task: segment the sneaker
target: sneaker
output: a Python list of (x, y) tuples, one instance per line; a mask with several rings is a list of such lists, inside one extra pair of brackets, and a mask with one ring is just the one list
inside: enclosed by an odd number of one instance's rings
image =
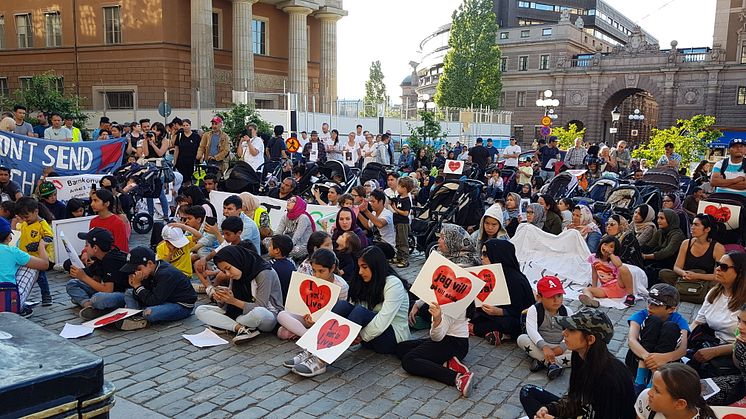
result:
[(470, 371), (468, 367), (464, 364), (456, 357), (452, 357), (451, 359), (446, 362), (444, 366), (449, 369), (459, 374), (463, 374)]
[(42, 301), (41, 305), (44, 307), (47, 307), (52, 305), (53, 304), (51, 295), (45, 295), (43, 296), (42, 297)]
[(461, 392), (464, 397), (469, 397), (471, 391), (472, 383), (473, 376), (474, 376), (472, 372), (468, 372), (457, 375), (455, 381), (456, 388)]
[(594, 308), (598, 308), (601, 304), (596, 300), (584, 294), (579, 295), (579, 300), (583, 305)]
[(65, 271), (64, 266), (63, 264), (56, 264), (53, 266), (53, 270), (57, 272), (63, 272)]
[(547, 369), (547, 375), (550, 380), (553, 380), (559, 377), (563, 374), (564, 369), (560, 366), (555, 364), (551, 364)]
[(490, 344), (495, 346), (499, 346), (502, 343), (501, 338), (501, 333), (497, 331), (492, 331), (494, 332), (488, 332), (484, 337), (486, 341)]
[(627, 295), (624, 301), (624, 305), (628, 307), (633, 307), (635, 304), (635, 296), (631, 294), (630, 294), (628, 295)]
[(260, 332), (254, 329), (249, 329), (245, 327), (241, 327), (234, 338), (232, 339), (232, 343), (236, 344), (247, 341), (254, 338), (260, 334)]
[(540, 361), (532, 358), (530, 368), (529, 367), (530, 372), (536, 372), (546, 367), (543, 361)]
[(407, 261), (401, 260), (395, 265), (399, 268), (405, 268), (409, 267), (409, 262)]
[(219, 335), (224, 334), (228, 334), (229, 332), (229, 331), (224, 329), (211, 326), (207, 326), (207, 330), (208, 329), (214, 333)]
[(304, 351), (295, 356), (294, 357), (283, 362), (283, 366), (287, 367), (288, 368), (294, 368), (295, 366), (300, 364), (306, 360), (311, 354), (306, 350), (304, 350)]
[(115, 325), (118, 329), (126, 331), (141, 329), (147, 327), (148, 322), (144, 317), (137, 315), (115, 322)]
[(95, 309), (92, 305), (81, 309), (79, 315), (82, 319), (87, 320), (92, 320), (102, 316), (110, 312), (111, 311)]
[(322, 374), (326, 372), (326, 363), (316, 356), (311, 355), (299, 364), (295, 365), (292, 370), (295, 373), (304, 377), (311, 377), (316, 376)]
[(196, 293), (201, 294), (206, 294), (206, 288), (203, 284), (199, 283), (192, 283), (192, 285)]
[(18, 314), (23, 317), (27, 317), (30, 316), (33, 312), (32, 308), (30, 306), (26, 305), (24, 305)]

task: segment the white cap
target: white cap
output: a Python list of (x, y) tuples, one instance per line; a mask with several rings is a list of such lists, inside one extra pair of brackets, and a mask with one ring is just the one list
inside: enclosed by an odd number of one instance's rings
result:
[(161, 232), (162, 238), (170, 243), (177, 248), (181, 248), (185, 246), (189, 243), (189, 239), (185, 236), (183, 231), (179, 228), (168, 226), (164, 226)]

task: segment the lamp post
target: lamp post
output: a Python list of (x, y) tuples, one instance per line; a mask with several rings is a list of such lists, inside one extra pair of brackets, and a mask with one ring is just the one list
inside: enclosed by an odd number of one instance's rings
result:
[[(632, 127), (636, 128), (637, 126), (638, 125), (634, 123), (638, 121), (640, 122), (640, 127), (642, 127), (642, 124), (645, 119), (645, 115), (641, 113), (641, 111), (637, 107), (632, 113), (628, 115), (628, 120), (632, 122), (631, 123)], [(639, 137), (639, 132), (638, 132), (633, 136), (638, 137), (635, 139), (636, 141)]]
[(612, 126), (610, 129), (610, 134), (614, 134), (614, 141), (616, 138), (616, 134), (618, 130), (617, 126), (616, 126), (621, 117), (621, 112), (619, 111), (617, 106), (615, 106), (615, 107), (611, 112), (612, 122)]

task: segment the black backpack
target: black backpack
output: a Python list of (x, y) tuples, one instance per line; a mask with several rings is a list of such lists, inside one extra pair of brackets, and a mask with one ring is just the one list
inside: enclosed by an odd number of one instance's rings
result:
[[(537, 327), (543, 323), (545, 316), (545, 310), (541, 302), (538, 302), (534, 304), (537, 314)], [(526, 333), (526, 316), (528, 309), (527, 309), (522, 312), (521, 317), (522, 329), (522, 333)], [(563, 304), (558, 311), (558, 315), (565, 316), (568, 314), (567, 309)]]
[[(720, 173), (723, 178), (725, 178), (725, 173), (729, 164), (729, 157), (722, 160), (722, 164), (720, 169)], [(740, 171), (746, 173), (746, 159), (743, 159)]]

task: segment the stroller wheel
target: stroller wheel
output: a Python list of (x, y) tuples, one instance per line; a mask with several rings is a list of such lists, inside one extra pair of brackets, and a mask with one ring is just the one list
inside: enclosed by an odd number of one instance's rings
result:
[(148, 213), (143, 212), (136, 214), (132, 220), (132, 226), (133, 230), (139, 234), (146, 234), (150, 232), (153, 227), (154, 221), (152, 215)]
[(412, 254), (416, 249), (416, 239), (413, 235), (409, 235), (408, 237), (408, 241), (409, 253)]
[(427, 257), (431, 256), (429, 255), (438, 248), (438, 243), (437, 241), (428, 245), (426, 249), (425, 256)]

